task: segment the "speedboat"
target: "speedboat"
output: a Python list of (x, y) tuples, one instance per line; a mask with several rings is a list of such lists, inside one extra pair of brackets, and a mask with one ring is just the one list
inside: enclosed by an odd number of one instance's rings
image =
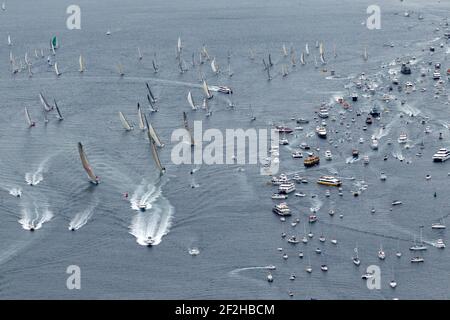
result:
[(269, 273), (267, 277), (267, 281), (270, 283), (273, 282), (273, 277), (271, 273)]
[(383, 172), (381, 172), (380, 177), (381, 182), (382, 181), (386, 181), (387, 177), (385, 173)]
[(332, 160), (332, 154), (330, 150), (326, 150), (325, 153), (325, 159), (329, 161), (330, 160)]
[(328, 269), (327, 265), (321, 265), (321, 270), (325, 272), (329, 270)]
[(436, 70), (435, 71), (433, 74), (433, 79), (436, 80), (440, 80), (441, 76), (440, 72)]
[(432, 229), (446, 229), (446, 226), (441, 222), (437, 223), (433, 223), (431, 226)]
[(397, 282), (395, 280), (391, 280), (389, 284), (392, 289), (393, 287), (393, 289), (397, 286)]
[(299, 252), (299, 257), (301, 260), (304, 256), (303, 252)]
[(288, 134), (293, 132), (294, 131), (290, 128), (282, 126), (276, 126), (276, 131), (280, 133), (286, 133)]
[(276, 193), (272, 194), (271, 198), (275, 200), (283, 200), (288, 198), (289, 197), (285, 194)]
[(424, 262), (424, 259), (421, 257), (414, 257), (411, 259), (411, 263), (420, 263)]
[(371, 147), (373, 150), (377, 150), (378, 148), (378, 141), (377, 139), (373, 139), (372, 142)]
[(147, 205), (145, 204), (139, 204), (138, 207), (140, 211), (146, 211)]
[(366, 155), (363, 157), (363, 163), (367, 165), (368, 163), (369, 165), (369, 160), (370, 162), (369, 157), (370, 156)]
[(434, 162), (444, 162), (448, 159), (450, 158), (450, 151), (445, 148), (441, 148), (434, 154), (432, 158)]
[(306, 272), (308, 273), (312, 273), (312, 267), (311, 266), (307, 266), (305, 269)]
[(333, 186), (337, 186), (337, 187), (341, 186), (342, 182), (338, 178), (331, 176), (322, 176), (318, 179), (317, 183), (322, 185)]
[(322, 254), (320, 253), (322, 252), (320, 248), (318, 248), (314, 251), (318, 254)]
[(303, 158), (303, 155), (301, 151), (297, 150), (298, 151), (294, 151), (292, 154), (292, 157), (295, 158)]
[(307, 195), (303, 193), (295, 193), (295, 196), (300, 197), (304, 197)]
[(325, 242), (326, 240), (325, 236), (321, 235), (319, 238), (320, 243), (321, 242)]
[(443, 239), (438, 239), (435, 244), (435, 247), (438, 248), (442, 248), (442, 249), (446, 247), (444, 241), (443, 243)]
[(295, 121), (299, 124), (308, 124), (309, 122), (309, 120), (302, 118), (300, 118)]
[(154, 244), (155, 240), (150, 236), (148, 236), (147, 239), (144, 240), (144, 243), (148, 246), (152, 246)]
[(317, 221), (318, 219), (316, 215), (310, 215), (308, 219), (309, 223), (313, 223)]
[(359, 266), (361, 262), (359, 258), (356, 256), (355, 258), (354, 256), (352, 260), (353, 262), (356, 266)]
[(402, 203), (402, 201), (396, 200), (392, 202), (393, 207), (394, 206), (403, 204)]
[(378, 251), (378, 257), (380, 260), (384, 260), (386, 256), (386, 255), (382, 248)]
[(233, 92), (231, 88), (226, 86), (218, 86), (218, 87), (217, 91), (223, 93), (228, 94), (232, 94)]
[(282, 145), (289, 145), (289, 142), (287, 138), (281, 138), (279, 143)]

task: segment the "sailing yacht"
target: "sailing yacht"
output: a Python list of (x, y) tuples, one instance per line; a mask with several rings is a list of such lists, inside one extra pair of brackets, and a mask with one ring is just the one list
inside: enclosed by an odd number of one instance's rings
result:
[(192, 135), (191, 130), (190, 130), (187, 118), (187, 116), (186, 112), (183, 112), (183, 121), (184, 127), (188, 133), (189, 133), (191, 146), (194, 146), (195, 144), (194, 139)]
[(119, 112), (119, 117), (123, 126), (126, 131), (131, 131), (133, 128), (124, 116), (122, 112)]
[(206, 82), (206, 80), (203, 80), (202, 87), (204, 92), (207, 99), (209, 99), (213, 98), (213, 95), (212, 95)]
[(139, 102), (137, 105), (138, 117), (139, 127), (141, 130), (145, 130), (146, 128), (144, 121), (144, 119), (142, 111)]
[(410, 250), (413, 251), (422, 251), (427, 250), (427, 246), (424, 245), (422, 235), (422, 231), (423, 227), (420, 227), (420, 243), (418, 244), (417, 245), (415, 237), (414, 239), (414, 245), (410, 247)]
[(64, 119), (57, 104), (56, 99), (54, 99), (54, 105), (56, 109), (58, 115), (57, 116), (58, 120), (62, 121)]
[(143, 56), (139, 47), (137, 48), (138, 54), (138, 60), (142, 60), (143, 58)]
[(11, 36), (9, 35), (7, 36), (8, 46), (12, 46)]
[(82, 165), (88, 176), (90, 180), (90, 182), (96, 185), (100, 184), (99, 183), (99, 177), (95, 175), (88, 161), (82, 144), (79, 141), (78, 145), (78, 149)]
[(214, 73), (217, 74), (219, 73), (219, 67), (216, 62), (216, 58), (214, 57), (211, 62), (211, 68)]
[(80, 55), (79, 58), (79, 72), (82, 73), (85, 71), (85, 64), (84, 59), (82, 55)]
[(192, 109), (193, 110), (197, 110), (198, 108), (195, 104), (193, 100), (191, 92), (189, 90), (187, 98), (188, 102)]
[(59, 75), (60, 77), (61, 73), (58, 68), (58, 64), (56, 61), (54, 65), (55, 73), (58, 77)]
[(26, 118), (29, 128), (33, 127), (35, 126), (35, 122), (31, 120), (31, 118), (27, 107), (25, 107), (25, 114)]
[(117, 65), (117, 70), (120, 76), (122, 77), (124, 76), (124, 72), (123, 67), (121, 63), (120, 63), (118, 64)]
[(41, 91), (39, 94), (39, 96), (40, 100), (45, 110), (45, 111), (49, 112), (49, 111), (53, 110), (54, 107), (49, 104), (42, 93)]
[(147, 129), (147, 134), (149, 139), (152, 155), (156, 165), (159, 170), (160, 174), (160, 176), (164, 174), (166, 170), (165, 167), (163, 167), (159, 158), (158, 152), (156, 146), (156, 141), (154, 140), (154, 136), (158, 137), (157, 136), (153, 129), (153, 135), (151, 132), (152, 128), (149, 124), (145, 115), (144, 116), (144, 117)]

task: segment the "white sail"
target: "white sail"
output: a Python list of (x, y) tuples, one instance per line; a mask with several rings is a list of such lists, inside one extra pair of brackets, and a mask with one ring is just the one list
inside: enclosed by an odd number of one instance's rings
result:
[(153, 127), (152, 124), (147, 121), (148, 125), (148, 129), (149, 133), (148, 133), (154, 141), (156, 145), (156, 146), (160, 147), (164, 147), (164, 145), (161, 141), (159, 137)]
[(25, 64), (28, 65), (30, 64), (30, 62), (28, 58), (28, 54), (26, 51), (24, 58)]
[(1, 6), (2, 10), (5, 11), (6, 9), (6, 4), (4, 1)]
[(85, 64), (84, 59), (82, 55), (80, 55), (79, 58), (79, 72), (82, 73), (85, 71)]
[(56, 61), (54, 65), (55, 72), (57, 76), (60, 76), (61, 74), (59, 71), (58, 67), (58, 63)]
[(206, 82), (207, 81), (203, 80), (202, 88), (203, 88), (205, 94), (208, 99), (212, 98), (212, 96), (211, 92), (210, 92)]
[(218, 65), (217, 65), (215, 57), (214, 57), (212, 61), (211, 62), (211, 68), (213, 72), (217, 74), (219, 71)]
[(283, 44), (282, 49), (283, 56), (286, 57), (288, 56), (288, 54), (285, 44)]
[(326, 64), (326, 62), (323, 55), (321, 53), (320, 57), (320, 61), (321, 59), (322, 64)]
[(15, 59), (14, 58), (12, 51), (10, 51), (9, 56), (10, 63), (13, 63)]
[(304, 65), (305, 65), (305, 62), (304, 53), (302, 52), (300, 59), (301, 64)]
[(141, 60), (143, 59), (143, 56), (139, 47), (137, 48), (138, 52), (138, 59)]
[(32, 121), (28, 110), (26, 106), (25, 108), (25, 112), (26, 120), (30, 128), (31, 127), (34, 125), (33, 121)]
[(189, 104), (193, 110), (196, 110), (197, 108), (195, 105), (194, 101), (193, 100), (191, 92), (189, 90), (188, 94), (187, 99), (189, 103)]
[(156, 102), (156, 99), (152, 92), (148, 83), (146, 83), (146, 86), (148, 90), (149, 96), (151, 99), (153, 104), (154, 103)]
[(86, 172), (92, 183), (97, 184), (99, 183), (99, 179), (98, 178), (94, 173), (88, 161), (82, 144), (79, 141), (78, 145), (78, 149), (80, 157), (82, 164), (83, 167)]
[(305, 51), (308, 56), (309, 56), (310, 52), (309, 50), (309, 46), (307, 42), (305, 46)]
[(119, 112), (119, 117), (123, 126), (126, 131), (128, 131), (132, 130), (132, 128), (128, 121), (127, 120), (124, 116), (122, 112)]
[(320, 55), (324, 55), (324, 48), (323, 43), (320, 43), (319, 48), (319, 53)]
[(53, 110), (54, 107), (49, 104), (45, 98), (42, 93), (39, 93), (39, 97), (42, 104), (44, 108), (47, 112)]
[(55, 48), (52, 41), (50, 41), (50, 49), (53, 55), (55, 55), (56, 54), (55, 49)]
[(207, 50), (206, 45), (204, 45), (203, 44), (201, 53), (203, 57), (207, 60), (210, 60), (210, 57)]
[(157, 143), (154, 139), (152, 133), (152, 128), (149, 124), (147, 120), (147, 118), (144, 114), (145, 123), (146, 123), (148, 137), (152, 153), (152, 155), (156, 165), (160, 172), (160, 176), (161, 175), (165, 173), (165, 168), (163, 167), (159, 158), (158, 152), (156, 147)]
[(366, 62), (368, 60), (368, 56), (367, 47), (365, 47), (364, 50), (363, 54), (363, 58)]
[(254, 60), (255, 59), (255, 55), (253, 50), (250, 48), (249, 51), (249, 56), (250, 60)]
[(9, 34), (7, 38), (8, 42), (8, 46), (11, 46), (12, 44), (11, 37)]
[(139, 127), (141, 130), (145, 130), (146, 127), (144, 121), (142, 112), (139, 102), (137, 106), (138, 112)]
[(35, 58), (39, 58), (39, 55), (37, 49), (34, 49)]
[(117, 69), (120, 76), (123, 76), (124, 74), (122, 63), (121, 65), (120, 63), (117, 65)]
[(181, 53), (182, 48), (182, 44), (181, 39), (182, 38), (178, 37), (177, 46), (177, 52), (180, 53)]

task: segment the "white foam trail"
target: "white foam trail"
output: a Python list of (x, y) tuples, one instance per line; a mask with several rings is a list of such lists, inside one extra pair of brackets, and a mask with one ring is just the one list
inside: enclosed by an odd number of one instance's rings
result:
[(22, 217), (18, 221), (22, 226), (26, 230), (30, 230), (32, 229), (37, 230), (41, 228), (44, 223), (49, 221), (53, 218), (53, 214), (50, 210), (46, 208), (41, 210), (36, 206), (33, 211), (25, 207), (22, 211)]
[(159, 244), (164, 236), (169, 232), (171, 226), (171, 222), (173, 214), (173, 207), (166, 201), (161, 201), (160, 205), (155, 204), (155, 205), (150, 211), (140, 212), (134, 217), (130, 226), (130, 233), (136, 237), (136, 242), (141, 245), (146, 246), (148, 245), (147, 241), (150, 237), (153, 241), (152, 245), (154, 246)]
[(77, 230), (84, 226), (92, 216), (97, 205), (98, 204), (96, 204), (92, 206), (83, 211), (76, 214), (69, 224), (69, 230)]
[(319, 211), (323, 204), (323, 202), (319, 199), (317, 195), (313, 198), (311, 198), (311, 205), (310, 210), (311, 212), (315, 212)]
[(346, 159), (346, 163), (349, 164), (359, 161), (361, 159), (358, 157), (349, 157)]
[(38, 184), (44, 179), (43, 174), (47, 172), (48, 168), (49, 160), (51, 159), (51, 155), (50, 157), (45, 158), (39, 165), (38, 169), (34, 172), (27, 172), (25, 175), (25, 181), (30, 185), (36, 185)]
[(151, 184), (147, 184), (144, 179), (141, 184), (137, 188), (134, 192), (130, 199), (131, 208), (134, 210), (141, 210), (141, 207), (145, 207), (145, 210), (149, 210), (152, 208), (152, 204), (161, 194), (161, 189)]
[(13, 188), (9, 190), (9, 194), (16, 197), (21, 197), (22, 193), (22, 190), (19, 188)]
[(379, 140), (384, 137), (388, 135), (390, 130), (389, 126), (388, 128), (387, 126), (386, 129), (380, 128), (376, 129), (372, 136), (372, 139), (376, 139)]

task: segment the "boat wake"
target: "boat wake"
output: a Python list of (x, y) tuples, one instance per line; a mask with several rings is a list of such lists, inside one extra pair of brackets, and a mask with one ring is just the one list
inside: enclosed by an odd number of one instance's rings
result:
[(47, 172), (48, 170), (49, 161), (52, 157), (48, 157), (42, 161), (39, 165), (38, 169), (34, 172), (27, 172), (25, 175), (25, 181), (26, 181), (28, 185), (36, 185), (43, 181), (44, 177), (43, 174)]
[(69, 230), (77, 230), (84, 226), (89, 220), (92, 216), (97, 205), (97, 204), (91, 206), (83, 211), (76, 214), (74, 218), (70, 221), (69, 226)]
[(162, 195), (161, 185), (141, 184), (136, 190), (130, 201), (133, 209), (142, 211), (133, 217), (131, 224), (129, 227), (129, 233), (136, 237), (136, 242), (141, 245), (145, 246), (149, 246), (149, 239), (152, 240), (151, 245), (158, 245), (164, 236), (169, 233), (174, 210), (173, 206)]
[(50, 221), (53, 217), (53, 213), (47, 208), (41, 209), (35, 206), (33, 211), (25, 207), (22, 211), (22, 216), (18, 222), (22, 225), (23, 229), (28, 230), (37, 230), (41, 228), (44, 223)]
[(323, 202), (316, 196), (313, 198), (311, 198), (311, 204), (310, 211), (314, 213), (320, 210), (323, 204)]

